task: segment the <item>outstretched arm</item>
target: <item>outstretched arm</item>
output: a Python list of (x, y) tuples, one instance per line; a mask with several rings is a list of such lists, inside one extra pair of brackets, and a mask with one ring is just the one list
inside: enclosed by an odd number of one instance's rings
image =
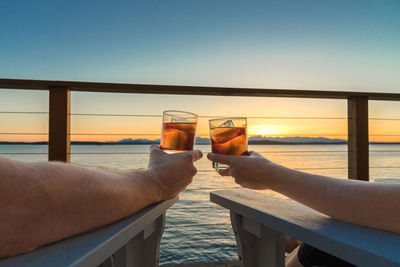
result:
[(29, 163), (0, 158), (0, 257), (9, 256), (32, 250), (36, 247), (110, 223), (132, 214), (155, 202), (174, 197), (190, 183), (196, 171), (193, 162), (202, 157), (201, 152), (196, 150), (188, 152), (170, 155), (153, 146), (151, 150), (149, 169), (141, 171), (121, 172), (85, 167), (71, 164), (57, 163)]
[(356, 224), (390, 231), (400, 233), (400, 184), (378, 183), (373, 183), (362, 181), (343, 179), (338, 179), (296, 171), (274, 163), (266, 159), (256, 152), (251, 152), (249, 156), (234, 156), (220, 155), (211, 153), (207, 156), (210, 160), (230, 165), (228, 169), (220, 171), (220, 175), (230, 175), (234, 177), (236, 182), (244, 187), (255, 189), (272, 189), (333, 218), (344, 221)]

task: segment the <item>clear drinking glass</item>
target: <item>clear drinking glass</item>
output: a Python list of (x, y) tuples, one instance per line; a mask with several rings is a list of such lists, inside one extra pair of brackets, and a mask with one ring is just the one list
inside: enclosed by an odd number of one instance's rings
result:
[[(215, 119), (209, 120), (210, 132), (211, 144), (212, 148), (212, 152), (217, 154), (234, 155), (242, 155), (246, 154), (247, 150), (247, 118), (242, 117), (238, 118), (227, 118)], [(220, 169), (224, 169), (228, 167), (227, 165), (213, 162), (213, 168), (217, 170)]]
[(182, 111), (172, 110), (168, 110), (163, 112), (162, 130), (160, 147), (167, 152), (173, 152), (193, 150), (193, 148), (195, 141), (195, 136), (197, 124), (198, 116), (193, 113)]

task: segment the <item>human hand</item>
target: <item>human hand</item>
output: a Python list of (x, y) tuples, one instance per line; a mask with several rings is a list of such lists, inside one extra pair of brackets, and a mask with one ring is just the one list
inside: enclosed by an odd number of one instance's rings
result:
[(269, 189), (272, 179), (267, 179), (267, 175), (272, 162), (262, 156), (258, 152), (251, 151), (248, 156), (238, 156), (226, 155), (211, 153), (207, 155), (208, 159), (214, 162), (230, 165), (227, 169), (218, 170), (218, 173), (223, 176), (232, 176), (235, 180), (235, 182), (244, 187), (255, 189)]
[(198, 160), (203, 156), (201, 150), (194, 150), (186, 152), (171, 154), (169, 154), (160, 149), (158, 145), (152, 145), (150, 149), (150, 158), (147, 171), (146, 172), (147, 176), (151, 178), (156, 183), (159, 188), (160, 200), (170, 199), (176, 196), (188, 186), (192, 182), (193, 178), (197, 171), (193, 163)]

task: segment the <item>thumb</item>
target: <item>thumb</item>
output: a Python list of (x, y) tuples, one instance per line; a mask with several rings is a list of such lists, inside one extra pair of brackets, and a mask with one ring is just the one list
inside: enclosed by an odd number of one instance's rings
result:
[(194, 162), (202, 158), (203, 154), (200, 150), (192, 150), (187, 152), (185, 152), (192, 155), (193, 159)]
[(208, 153), (207, 157), (208, 157), (209, 160), (219, 163), (226, 164), (230, 165), (231, 164), (233, 159), (237, 158), (237, 156), (225, 155), (212, 153)]

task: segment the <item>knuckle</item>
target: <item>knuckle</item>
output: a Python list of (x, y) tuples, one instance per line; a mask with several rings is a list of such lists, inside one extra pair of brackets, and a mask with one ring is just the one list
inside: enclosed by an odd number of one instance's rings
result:
[(188, 153), (184, 154), (184, 155), (183, 159), (187, 161), (192, 161), (193, 160), (193, 156), (191, 154)]

